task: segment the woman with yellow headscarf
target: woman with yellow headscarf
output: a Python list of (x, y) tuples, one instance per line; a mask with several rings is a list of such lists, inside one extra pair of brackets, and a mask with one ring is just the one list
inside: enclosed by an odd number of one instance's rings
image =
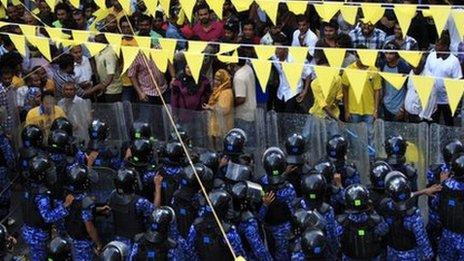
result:
[(233, 115), (234, 99), (232, 87), (232, 80), (230, 75), (225, 69), (220, 69), (214, 74), (213, 91), (207, 104), (203, 104), (203, 109), (208, 110), (211, 112), (209, 123), (209, 134), (212, 138), (213, 144), (215, 147), (219, 145), (218, 143), (228, 131), (233, 128)]

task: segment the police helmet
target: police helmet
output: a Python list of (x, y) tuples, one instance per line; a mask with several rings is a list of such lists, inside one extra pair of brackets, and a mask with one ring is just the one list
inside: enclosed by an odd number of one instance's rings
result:
[(169, 161), (175, 163), (181, 163), (184, 158), (185, 154), (182, 146), (181, 143), (177, 142), (171, 142), (167, 144), (166, 149), (166, 156)]
[(199, 159), (200, 162), (209, 168), (210, 168), (213, 173), (217, 173), (219, 166), (219, 159), (220, 161), (219, 155), (218, 153), (210, 151), (208, 151), (200, 154)]
[(51, 186), (55, 184), (57, 180), (56, 168), (52, 161), (47, 157), (43, 155), (37, 155), (30, 160), (29, 164), (30, 168), (29, 173), (29, 179), (34, 182), (38, 184), (42, 184), (47, 186)]
[[(213, 174), (211, 170), (203, 164), (199, 163), (195, 163), (194, 166), (195, 170), (203, 185), (208, 189), (212, 188), (213, 178)], [(200, 188), (199, 184), (195, 175), (194, 169), (190, 166), (188, 166), (183, 169), (182, 175), (181, 184), (185, 186), (191, 187), (198, 190)]]
[(268, 177), (269, 184), (277, 184), (282, 183), (285, 179), (284, 173), (285, 173), (287, 166), (286, 158), (284, 152), (280, 149), (276, 147), (271, 147), (266, 150), (263, 155), (262, 161), (264, 169)]
[(139, 179), (138, 175), (140, 175), (134, 169), (128, 168), (121, 168), (123, 169), (119, 169), (114, 181), (115, 188), (117, 193), (121, 195), (124, 194), (130, 194), (134, 193), (138, 190), (139, 184)]
[(102, 260), (103, 261), (122, 261), (126, 260), (130, 253), (130, 248), (125, 243), (118, 241), (112, 241), (106, 245), (103, 249), (101, 254)]
[(73, 136), (73, 127), (72, 123), (66, 118), (64, 117), (60, 117), (56, 119), (52, 123), (50, 131), (59, 130), (61, 130), (66, 132), (70, 138), (71, 137)]
[(327, 254), (325, 254), (328, 244), (328, 240), (326, 236), (322, 230), (318, 229), (310, 229), (305, 230), (301, 236), (301, 247), (303, 252), (307, 258), (312, 259), (322, 258)]
[(224, 148), (224, 154), (233, 156), (234, 155), (238, 155), (243, 153), (243, 151), (247, 138), (246, 134), (243, 130), (238, 128), (233, 128), (235, 129), (230, 130), (226, 135), (223, 142)]
[(146, 139), (137, 139), (133, 141), (132, 142), (130, 148), (131, 153), (131, 157), (129, 159), (129, 163), (133, 165), (134, 166), (145, 166), (149, 163), (150, 163), (153, 158), (153, 147), (151, 141), (150, 141)]
[(391, 157), (392, 156), (401, 157), (405, 155), (407, 146), (407, 142), (406, 141), (402, 136), (398, 135), (393, 135), (395, 136), (389, 136), (385, 142), (385, 148), (387, 156)]
[(59, 129), (57, 129), (50, 132), (48, 140), (48, 145), (50, 152), (61, 153), (62, 153), (66, 152), (70, 142), (70, 138), (67, 132), (64, 131)]
[(359, 184), (353, 184), (349, 186), (348, 186), (345, 191), (345, 202), (346, 212), (349, 213), (358, 213), (366, 211), (370, 209), (369, 194), (368, 190), (363, 185)]
[(96, 141), (103, 141), (107, 139), (109, 134), (109, 128), (106, 123), (98, 119), (94, 119), (91, 123), (88, 129), (90, 139)]
[(329, 139), (326, 145), (326, 151), (329, 158), (336, 160), (344, 160), (347, 153), (348, 145), (348, 143), (344, 137), (340, 135), (335, 135)]
[(322, 175), (318, 174), (310, 174), (302, 177), (301, 182), (301, 187), (304, 194), (304, 198), (307, 200), (315, 202), (319, 202), (323, 201), (323, 198), (325, 194), (327, 187), (327, 183), (325, 179)]
[[(185, 145), (190, 146), (191, 140), (191, 139), (187, 132), (181, 125), (177, 124), (176, 123), (176, 128), (182, 141)], [(174, 129), (171, 133), (171, 141), (175, 141), (180, 142), (176, 132)]]
[(294, 132), (286, 141), (285, 146), (287, 154), (287, 162), (288, 164), (297, 165), (302, 165), (305, 161), (304, 157), (305, 149), (305, 141), (302, 135), (295, 133)]
[(464, 175), (464, 153), (459, 153), (461, 154), (456, 155), (451, 164), (451, 172), (454, 178), (462, 178)]
[(462, 143), (458, 140), (454, 140), (450, 142), (443, 147), (442, 152), (443, 158), (445, 163), (450, 163), (455, 155), (464, 152), (464, 147)]
[(64, 260), (62, 261), (72, 260), (71, 249), (71, 242), (68, 240), (60, 236), (55, 236), (57, 237), (53, 238), (48, 245), (49, 259), (50, 260)]
[(211, 192), (208, 194), (212, 206), (219, 217), (222, 218), (226, 217), (227, 213), (231, 210), (232, 206), (232, 198), (230, 194), (224, 190), (215, 190)]
[(318, 174), (322, 175), (325, 179), (327, 183), (331, 182), (336, 172), (336, 168), (333, 162), (325, 159), (320, 161), (314, 166), (313, 171)]
[(134, 140), (141, 139), (145, 139), (150, 140), (152, 137), (152, 132), (150, 127), (148, 123), (144, 122), (134, 122), (132, 127), (131, 134), (131, 139)]
[(405, 175), (398, 171), (393, 171), (389, 173), (385, 183), (386, 191), (391, 199), (396, 203), (403, 202), (411, 198), (412, 192), (410, 187), (409, 182)]
[(43, 144), (43, 133), (39, 126), (35, 125), (28, 125), (26, 126), (25, 126), (21, 133), (22, 143), (23, 141), (23, 146), (27, 148), (30, 147), (41, 147)]
[(372, 188), (377, 189), (385, 189), (385, 179), (386, 175), (392, 171), (392, 169), (390, 165), (384, 161), (376, 161), (373, 165), (370, 171), (370, 180)]
[(67, 170), (67, 179), (68, 187), (71, 191), (76, 192), (83, 192), (88, 190), (89, 189), (92, 182), (96, 182), (98, 178), (96, 172), (91, 171), (86, 165), (82, 164), (80, 165), (76, 164), (72, 166)]
[(241, 181), (237, 183), (232, 187), (231, 193), (233, 197), (239, 200), (248, 202), (253, 203), (260, 203), (262, 198), (264, 194), (262, 186), (256, 183), (249, 181)]

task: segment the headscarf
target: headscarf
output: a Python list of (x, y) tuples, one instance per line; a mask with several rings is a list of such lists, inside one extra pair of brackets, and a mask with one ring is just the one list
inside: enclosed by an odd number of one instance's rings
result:
[(182, 72), (179, 76), (178, 78), (182, 85), (183, 86), (186, 88), (187, 88), (187, 93), (190, 95), (196, 95), (194, 94), (198, 91), (199, 87), (196, 83), (193, 77), (188, 75), (184, 72)]
[(225, 70), (224, 69), (220, 69), (215, 73), (214, 78), (219, 78), (220, 80), (220, 85), (214, 88), (208, 102), (208, 105), (213, 106), (218, 102), (219, 98), (220, 95), (223, 90), (230, 89), (232, 86), (231, 77), (229, 73)]

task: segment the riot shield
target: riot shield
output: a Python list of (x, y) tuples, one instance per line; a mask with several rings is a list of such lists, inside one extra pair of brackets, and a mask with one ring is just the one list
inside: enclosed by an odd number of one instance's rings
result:
[(464, 129), (461, 127), (452, 127), (441, 125), (435, 124), (430, 125), (430, 135), (429, 158), (429, 164), (438, 164), (443, 163), (442, 149), (446, 144), (454, 139), (458, 139), (459, 140), (464, 141)]
[(129, 131), (130, 130), (134, 122), (144, 122), (149, 124), (155, 140), (162, 141), (167, 141), (167, 134), (165, 116), (163, 112), (164, 110), (163, 106), (141, 103), (135, 103), (131, 104), (125, 101), (124, 106), (124, 111), (126, 119), (126, 125)]
[(19, 137), (20, 121), (18, 107), (16, 101), (17, 101), (16, 96), (16, 90), (10, 88), (6, 93), (7, 104), (4, 107), (5, 114), (4, 115), (4, 119), (2, 120), (2, 124), (4, 128), (5, 132), (11, 135), (15, 145), (19, 144)]
[[(170, 111), (175, 123), (181, 126), (187, 133), (190, 137), (191, 143), (190, 145), (194, 147), (208, 148), (212, 148), (212, 139), (209, 135), (208, 128), (208, 122), (210, 118), (210, 111), (198, 111), (188, 110), (176, 108), (171, 108)], [(173, 127), (170, 121), (168, 123), (169, 134), (173, 131)]]
[(83, 102), (75, 103), (71, 100), (63, 99), (57, 104), (62, 108), (65, 113), (67, 118), (73, 125), (73, 135), (80, 141), (85, 141), (86, 144), (89, 139), (87, 126), (88, 127), (92, 120), (92, 115), (91, 100), (84, 100)]
[(123, 143), (121, 142), (128, 140), (128, 132), (129, 128), (126, 126), (126, 122), (124, 116), (124, 111), (122, 103), (118, 102), (119, 103), (97, 103), (93, 104), (92, 109), (92, 119), (99, 119), (105, 122), (109, 127), (109, 140), (116, 145), (119, 146)]

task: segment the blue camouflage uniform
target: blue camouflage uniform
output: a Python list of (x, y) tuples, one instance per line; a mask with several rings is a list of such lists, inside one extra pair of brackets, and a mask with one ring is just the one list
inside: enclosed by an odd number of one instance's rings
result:
[[(288, 238), (291, 232), (291, 214), (293, 210), (292, 202), (296, 199), (296, 193), (293, 187), (290, 183), (285, 183), (276, 191), (274, 191), (276, 197), (273, 203), (269, 206), (262, 205), (258, 213), (258, 220), (264, 223), (273, 238), (275, 246), (274, 251), (274, 256), (275, 260), (290, 260), (289, 243)], [(275, 202), (279, 202), (283, 207), (287, 207), (289, 212), (288, 213), (284, 210), (286, 212), (285, 216), (273, 217), (269, 217), (267, 213), (269, 209)], [(282, 223), (273, 225), (268, 224), (268, 218), (275, 218), (284, 219)], [(268, 181), (267, 176), (263, 176), (260, 181), (265, 188), (268, 187)]]
[(299, 250), (294, 252), (293, 251), (291, 258), (292, 261), (305, 261), (307, 260), (306, 255), (302, 252), (304, 251)]
[(119, 154), (117, 149), (113, 149), (103, 145), (98, 146), (98, 155), (94, 162), (93, 167), (105, 167), (110, 168), (116, 170), (120, 169), (123, 163), (123, 161)]
[(161, 183), (162, 189), (162, 194), (161, 205), (168, 205), (172, 202), (172, 198), (175, 191), (178, 189), (180, 181), (180, 177), (183, 169), (181, 166), (168, 164), (164, 164), (160, 169), (160, 171), (164, 174), (162, 184)]
[[(15, 154), (12, 145), (10, 141), (3, 132), (0, 136), (0, 149), (1, 153), (0, 158), (0, 190), (2, 191), (9, 185), (10, 181), (9, 177), (9, 173), (14, 170), (15, 166)], [(0, 220), (7, 216), (9, 212), (11, 196), (11, 190), (7, 188), (0, 196)]]
[[(454, 232), (444, 226), (444, 222), (443, 217), (445, 216), (440, 216), (439, 211), (434, 211), (430, 213), (430, 222), (434, 222), (434, 223), (443, 228), (438, 248), (438, 255), (441, 261), (456, 260), (464, 260), (464, 233), (460, 233)], [(456, 180), (456, 179), (452, 177), (445, 180), (442, 184), (443, 188), (442, 191), (433, 198), (432, 203), (433, 209), (439, 210), (440, 198), (446, 189), (452, 192), (462, 193), (464, 190), (464, 182)], [(456, 202), (456, 200), (448, 199), (445, 203), (452, 207), (456, 205), (461, 206), (463, 205), (460, 203)], [(462, 223), (461, 216), (455, 217), (449, 216), (453, 213), (448, 212), (443, 214), (451, 218), (456, 220), (458, 223)], [(460, 200), (462, 201), (462, 197)]]
[[(89, 239), (75, 239), (71, 237), (72, 245), (72, 252), (73, 260), (92, 260), (93, 256), (93, 252), (92, 241)], [(95, 205), (94, 204), (82, 209), (80, 214), (81, 222), (85, 223), (86, 222), (94, 222), (94, 213)], [(73, 204), (75, 204), (84, 199), (87, 195), (84, 193), (80, 193), (73, 196), (75, 197)], [(84, 232), (87, 233), (87, 231)]]
[[(366, 222), (369, 218), (369, 214), (365, 212), (361, 213), (353, 214), (347, 214), (347, 219), (348, 219), (356, 223), (361, 223)], [(389, 229), (388, 224), (384, 221), (386, 220), (381, 219), (380, 223), (375, 227), (374, 233), (380, 237), (381, 237), (387, 234)], [(341, 243), (343, 232), (344, 234), (344, 227), (337, 220), (336, 225), (336, 234), (339, 242)], [(355, 260), (343, 254), (342, 256), (342, 260)], [(381, 255), (371, 259), (372, 260), (381, 260)]]
[[(418, 260), (428, 260), (432, 258), (433, 252), (426, 232), (424, 223), (419, 209), (416, 208), (411, 211), (413, 213), (406, 213), (405, 216), (400, 217), (403, 221), (403, 229), (410, 232), (414, 235), (416, 247), (411, 250), (403, 251), (397, 250), (389, 246), (387, 249), (387, 260)], [(394, 220), (391, 216), (387, 216), (385, 220), (390, 226), (392, 228)], [(390, 211), (394, 211), (393, 201), (389, 201), (387, 204)], [(392, 237), (399, 236), (394, 234), (390, 236)], [(407, 238), (406, 236), (402, 235), (402, 237)]]
[(154, 178), (156, 175), (156, 169), (152, 166), (147, 166), (149, 167), (140, 168), (136, 168), (141, 178), (142, 186), (142, 191), (141, 196), (142, 196), (151, 202), (155, 201), (154, 200), (154, 189), (155, 187), (154, 182)]
[[(61, 220), (69, 214), (68, 210), (64, 207), (63, 203), (52, 199), (49, 192), (41, 189), (38, 194), (32, 194), (27, 192), (23, 195), (25, 200), (29, 200), (33, 197), (33, 201), (41, 217), (45, 223), (50, 225)], [(36, 261), (46, 260), (47, 256), (46, 249), (47, 242), (50, 237), (50, 231), (24, 224), (22, 228), (22, 235), (24, 240), (28, 246), (31, 260)], [(31, 188), (38, 188), (36, 184), (31, 184)], [(29, 214), (29, 211), (24, 214)]]
[(238, 226), (238, 229), (241, 234), (244, 235), (250, 246), (253, 253), (249, 253), (250, 259), (252, 256), (252, 260), (268, 261), (273, 260), (271, 255), (262, 238), (261, 234), (259, 230), (259, 226), (258, 222), (256, 218), (252, 217), (245, 221), (241, 221)]
[(359, 172), (354, 164), (350, 163), (348, 163), (345, 161), (335, 161), (333, 162), (336, 168), (336, 173), (340, 174), (342, 178), (342, 183), (343, 187), (348, 187), (349, 185), (356, 184), (360, 184), (361, 182), (360, 176)]

